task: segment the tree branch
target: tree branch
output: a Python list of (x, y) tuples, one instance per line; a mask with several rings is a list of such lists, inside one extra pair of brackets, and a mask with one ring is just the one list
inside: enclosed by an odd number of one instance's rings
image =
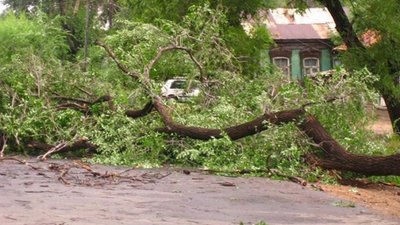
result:
[(132, 77), (133, 78), (138, 79), (140, 78), (140, 74), (136, 72), (132, 71), (129, 71), (129, 70), (125, 65), (121, 63), (112, 49), (107, 45), (105, 43), (98, 40), (95, 43), (99, 46), (103, 47), (106, 51), (108, 54), (113, 60), (117, 65), (119, 69), (127, 75)]
[(194, 139), (207, 140), (215, 138), (222, 138), (225, 133), (231, 140), (235, 140), (255, 134), (260, 132), (269, 128), (269, 123), (271, 124), (278, 125), (291, 122), (293, 121), (297, 121), (302, 118), (305, 112), (304, 109), (299, 109), (283, 111), (275, 113), (267, 113), (255, 119), (245, 123), (230, 127), (222, 129), (213, 129), (197, 127), (187, 126), (176, 123), (173, 119), (168, 108), (163, 104), (160, 98), (156, 98), (154, 103), (157, 110), (159, 112), (166, 127), (157, 129), (157, 131), (161, 132), (170, 133), (175, 133), (181, 136), (193, 138)]
[(143, 109), (137, 110), (126, 110), (125, 113), (128, 117), (135, 118), (137, 118), (145, 116), (151, 112), (153, 110), (154, 106), (153, 102), (150, 101), (150, 102), (145, 105)]
[(159, 49), (156, 55), (145, 68), (144, 71), (144, 75), (145, 79), (150, 79), (150, 72), (151, 70), (165, 52), (176, 50), (178, 50), (186, 52), (189, 56), (198, 69), (200, 74), (200, 80), (204, 80), (205, 76), (204, 68), (200, 62), (194, 57), (192, 49), (182, 46), (175, 45), (171, 45), (163, 48), (159, 48)]
[(47, 152), (42, 156), (37, 157), (42, 159), (42, 160), (46, 159), (46, 157), (55, 152), (64, 152), (73, 151), (81, 149), (96, 150), (97, 146), (93, 144), (86, 138), (81, 138), (70, 144), (63, 142), (55, 146), (44, 143), (36, 142), (31, 142), (27, 144), (27, 147), (43, 151)]
[(66, 103), (60, 104), (57, 107), (58, 110), (72, 109), (77, 110), (86, 114), (90, 113), (90, 106), (100, 103), (104, 102), (108, 102), (110, 110), (111, 108), (114, 112), (115, 108), (112, 97), (109, 95), (105, 95), (98, 97), (97, 98), (93, 100), (89, 100), (83, 99), (64, 96), (62, 96), (56, 93), (57, 95), (52, 97), (54, 98), (67, 101)]

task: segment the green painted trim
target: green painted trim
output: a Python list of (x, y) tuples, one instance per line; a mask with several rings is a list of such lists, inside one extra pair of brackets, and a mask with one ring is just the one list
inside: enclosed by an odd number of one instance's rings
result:
[(292, 50), (291, 59), (291, 73), (292, 79), (296, 79), (298, 80), (302, 79), (301, 67), (300, 50), (294, 49), (296, 50)]
[(321, 52), (321, 71), (325, 71), (333, 69), (332, 68), (332, 58), (331, 53), (329, 49), (322, 49)]

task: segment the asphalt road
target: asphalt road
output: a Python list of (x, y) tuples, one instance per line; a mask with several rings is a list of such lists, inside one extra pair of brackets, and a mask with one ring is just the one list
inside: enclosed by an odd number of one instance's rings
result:
[[(314, 224), (395, 225), (400, 224), (399, 219), (381, 215), (361, 207), (347, 202), (324, 193), (291, 182), (275, 181), (264, 178), (237, 178), (216, 176), (195, 172), (186, 174), (179, 170), (132, 170), (121, 173), (120, 177), (108, 176), (114, 172), (121, 171), (127, 168), (92, 166), (92, 171), (67, 167), (63, 164), (73, 165), (72, 161), (55, 161), (30, 164), (40, 168), (36, 170), (13, 161), (0, 161), (0, 224), (5, 225), (23, 224), (34, 225), (73, 225), (94, 224), (98, 225), (127, 224), (149, 225), (154, 224), (182, 225), (199, 224), (204, 225), (255, 224), (261, 220), (270, 225), (289, 224), (299, 224), (310, 225)], [(50, 164), (58, 166), (56, 170), (48, 169)], [(96, 177), (94, 171), (101, 172)]]

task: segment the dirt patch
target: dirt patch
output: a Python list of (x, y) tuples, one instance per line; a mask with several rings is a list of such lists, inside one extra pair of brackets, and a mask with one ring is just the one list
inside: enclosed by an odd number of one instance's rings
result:
[(364, 181), (348, 181), (343, 185), (321, 185), (322, 190), (338, 197), (346, 199), (353, 202), (358, 203), (364, 206), (385, 214), (388, 215), (400, 217), (400, 188), (394, 185), (377, 183), (371, 183)]
[(388, 135), (393, 134), (392, 124), (391, 123), (388, 113), (386, 109), (379, 109), (373, 108), (369, 109), (369, 110), (372, 115), (372, 116), (376, 118), (369, 127), (369, 129), (373, 131), (377, 134), (382, 135)]

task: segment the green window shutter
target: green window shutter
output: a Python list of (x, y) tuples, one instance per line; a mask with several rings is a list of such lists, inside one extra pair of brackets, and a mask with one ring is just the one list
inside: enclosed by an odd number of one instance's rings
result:
[(292, 50), (291, 59), (291, 71), (292, 79), (296, 79), (298, 80), (302, 79), (301, 72), (301, 65), (300, 54), (300, 50), (294, 49), (296, 50)]
[(329, 49), (322, 49), (321, 54), (321, 71), (326, 71), (332, 69), (332, 58), (331, 53)]

